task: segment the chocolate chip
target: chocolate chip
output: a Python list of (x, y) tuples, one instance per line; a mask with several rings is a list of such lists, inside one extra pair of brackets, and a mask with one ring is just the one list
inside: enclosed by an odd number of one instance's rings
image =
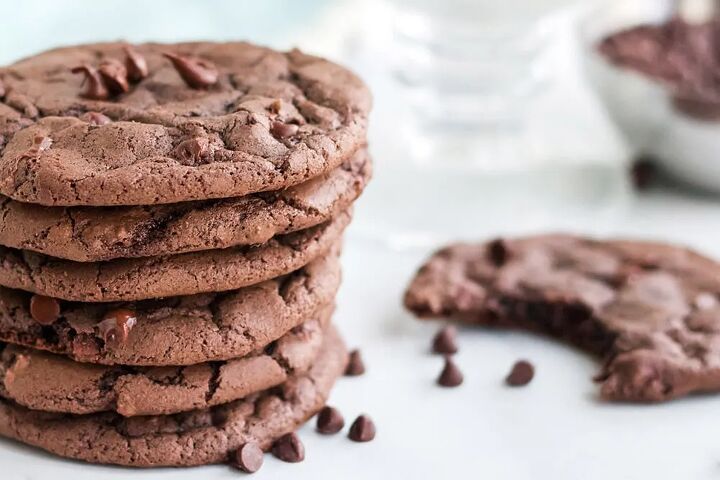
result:
[(108, 89), (112, 95), (118, 95), (122, 93), (126, 93), (129, 89), (128, 78), (128, 74), (126, 69), (122, 62), (114, 59), (110, 59), (102, 62), (100, 65), (98, 70)]
[(219, 75), (215, 66), (211, 63), (202, 59), (187, 57), (170, 53), (162, 54), (171, 61), (174, 67), (188, 86), (192, 88), (199, 89), (206, 88), (215, 84), (218, 80)]
[(40, 295), (33, 295), (30, 300), (30, 312), (33, 319), (42, 325), (49, 325), (55, 322), (60, 317), (60, 305), (57, 299)]
[(631, 166), (630, 174), (633, 185), (637, 190), (642, 191), (648, 189), (652, 184), (657, 176), (657, 166), (651, 159), (644, 157), (640, 157)]
[(457, 353), (458, 349), (456, 341), (456, 329), (452, 326), (445, 326), (437, 332), (433, 340), (433, 352), (441, 354), (453, 354)]
[(449, 357), (445, 357), (445, 365), (440, 375), (437, 380), (437, 382), (440, 386), (447, 387), (456, 387), (462, 384), (464, 379), (463, 375), (459, 368), (455, 364)]
[(5, 85), (2, 79), (0, 79), (0, 99), (5, 97), (6, 93), (6, 90)]
[(189, 139), (183, 141), (174, 148), (174, 157), (184, 165), (197, 165), (207, 160), (210, 155), (210, 145), (208, 139), (203, 137), (198, 137)]
[(270, 112), (274, 114), (279, 114), (282, 109), (282, 100), (280, 99), (276, 99), (270, 104), (269, 108)]
[(264, 458), (264, 453), (257, 443), (249, 442), (237, 449), (232, 456), (232, 464), (241, 470), (247, 473), (255, 473), (262, 467)]
[(28, 158), (32, 158), (37, 157), (38, 154), (46, 150), (51, 146), (53, 142), (51, 138), (46, 136), (36, 135), (33, 140), (33, 145), (24, 153), (23, 157)]
[(149, 72), (146, 59), (130, 46), (126, 46), (124, 49), (125, 55), (125, 66), (127, 71), (127, 75), (129, 80), (136, 83), (147, 77)]
[(368, 442), (374, 439), (376, 434), (376, 429), (374, 424), (368, 415), (360, 415), (353, 423), (350, 428), (348, 436), (351, 440), (358, 442)]
[(300, 462), (304, 460), (305, 453), (303, 444), (295, 433), (289, 433), (276, 440), (272, 447), (272, 454), (279, 459), (285, 462), (294, 463)]
[(359, 376), (365, 373), (365, 368), (364, 363), (362, 359), (360, 351), (356, 349), (350, 352), (347, 367), (345, 371), (345, 376)]
[(87, 98), (95, 100), (104, 100), (110, 97), (110, 93), (101, 75), (94, 67), (87, 65), (82, 65), (71, 69), (71, 73), (81, 73), (85, 75), (83, 85), (88, 84), (82, 95)]
[(516, 362), (508, 376), (506, 378), (506, 384), (510, 386), (523, 386), (528, 384), (534, 378), (534, 368), (532, 364), (525, 360), (521, 360)]
[(130, 332), (136, 323), (137, 319), (135, 314), (132, 310), (124, 309), (117, 309), (107, 313), (102, 321), (98, 323), (98, 330), (101, 338), (108, 344), (120, 344), (126, 342)]
[(277, 121), (273, 121), (270, 128), (270, 133), (275, 137), (282, 140), (294, 136), (298, 131), (300, 126), (293, 124), (289, 124)]
[(488, 243), (487, 252), (488, 258), (494, 266), (499, 267), (503, 266), (508, 260), (509, 254), (507, 247), (505, 243), (502, 239), (496, 239)]
[(342, 430), (344, 426), (344, 418), (338, 410), (329, 406), (325, 406), (318, 415), (317, 420), (316, 428), (319, 433), (326, 434), (335, 434)]
[(100, 126), (108, 124), (112, 122), (110, 118), (103, 114), (98, 112), (87, 112), (78, 118), (84, 121), (93, 125)]

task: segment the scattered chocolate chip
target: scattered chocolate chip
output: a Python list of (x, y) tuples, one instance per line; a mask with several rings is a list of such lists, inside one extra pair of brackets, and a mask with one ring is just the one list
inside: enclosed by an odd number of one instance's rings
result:
[(261, 448), (255, 443), (250, 442), (243, 445), (235, 451), (232, 457), (232, 464), (241, 470), (247, 473), (256, 473), (263, 465), (264, 454)]
[(365, 368), (364, 363), (362, 359), (360, 351), (356, 349), (350, 352), (347, 367), (345, 371), (345, 376), (359, 376), (365, 373)]
[(295, 433), (289, 433), (276, 440), (272, 447), (272, 454), (279, 459), (285, 462), (294, 463), (300, 462), (304, 460), (305, 453), (303, 444)]
[(174, 67), (189, 87), (199, 89), (206, 88), (215, 84), (218, 80), (219, 75), (215, 66), (211, 63), (202, 59), (187, 57), (170, 53), (162, 54), (171, 61)]
[(507, 385), (512, 386), (523, 386), (528, 384), (534, 378), (534, 368), (532, 364), (525, 360), (521, 360), (516, 362), (508, 376), (506, 378)]
[(129, 88), (127, 71), (123, 63), (114, 59), (109, 59), (102, 62), (99, 67), (98, 71), (104, 81), (107, 88), (112, 95), (117, 95), (128, 92)]
[(350, 428), (348, 436), (351, 440), (358, 442), (368, 442), (374, 439), (376, 434), (376, 429), (374, 424), (368, 415), (360, 415), (353, 423)]
[(203, 137), (196, 137), (182, 141), (174, 148), (174, 157), (183, 164), (188, 165), (196, 165), (206, 161), (210, 154), (210, 145), (208, 139)]
[(30, 300), (30, 312), (33, 319), (42, 325), (49, 325), (55, 322), (60, 317), (60, 305), (57, 299), (40, 295), (33, 295)]
[(456, 339), (457, 330), (452, 326), (445, 326), (437, 332), (433, 340), (433, 352), (441, 354), (455, 354), (458, 350)]
[(633, 185), (637, 190), (641, 191), (645, 190), (651, 186), (657, 176), (657, 166), (653, 161), (645, 157), (639, 158), (632, 164), (630, 174)]
[(488, 243), (488, 252), (487, 250), (488, 257), (494, 266), (499, 267), (503, 266), (508, 260), (509, 254), (507, 247), (503, 239), (496, 239)]
[(125, 65), (127, 72), (128, 79), (133, 82), (136, 83), (147, 77), (149, 72), (146, 59), (130, 46), (126, 46), (124, 49), (125, 55)]
[(135, 314), (132, 310), (124, 309), (117, 309), (107, 313), (102, 321), (98, 323), (98, 330), (101, 337), (107, 344), (120, 344), (126, 342), (130, 332), (136, 323), (137, 319)]
[(270, 133), (275, 137), (279, 139), (285, 139), (293, 136), (299, 131), (299, 126), (294, 124), (289, 124), (277, 121), (273, 121), (270, 128)]
[(317, 420), (316, 428), (319, 433), (326, 434), (335, 434), (342, 430), (344, 426), (344, 418), (338, 410), (329, 406), (325, 406), (318, 415)]
[(83, 85), (87, 84), (87, 87), (82, 95), (89, 99), (98, 100), (104, 100), (110, 97), (110, 93), (101, 75), (94, 67), (87, 65), (82, 65), (71, 69), (71, 73), (81, 73), (85, 75)]
[(79, 118), (84, 121), (93, 125), (100, 126), (108, 124), (112, 122), (110, 118), (103, 114), (98, 112), (87, 112), (82, 115)]
[(464, 379), (463, 374), (453, 361), (449, 357), (445, 357), (445, 365), (440, 375), (437, 380), (438, 385), (445, 387), (456, 387), (462, 384)]

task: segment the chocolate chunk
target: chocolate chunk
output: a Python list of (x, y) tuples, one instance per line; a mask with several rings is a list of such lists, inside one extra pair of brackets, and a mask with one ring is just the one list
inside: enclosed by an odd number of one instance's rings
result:
[(365, 368), (364, 363), (362, 359), (360, 351), (356, 349), (350, 352), (349, 356), (348, 363), (345, 373), (346, 376), (359, 376), (365, 373)]
[(630, 172), (633, 185), (637, 190), (642, 191), (650, 187), (657, 176), (657, 165), (650, 159), (645, 157), (641, 157), (632, 164)]
[(105, 84), (112, 95), (118, 95), (122, 93), (126, 93), (129, 89), (128, 80), (128, 74), (126, 69), (122, 62), (114, 59), (110, 59), (102, 62), (99, 67), (98, 71), (105, 83)]
[(96, 68), (88, 65), (82, 65), (71, 69), (72, 73), (81, 73), (86, 75), (82, 85), (87, 85), (85, 90), (82, 94), (84, 97), (95, 100), (104, 100), (110, 97), (110, 93), (102, 77)]
[(232, 464), (241, 470), (247, 473), (255, 473), (262, 467), (264, 458), (264, 453), (257, 443), (249, 442), (237, 449), (232, 456)]
[(207, 160), (210, 156), (210, 145), (208, 139), (203, 137), (197, 137), (182, 141), (174, 150), (174, 157), (184, 165), (197, 165)]
[(374, 439), (376, 434), (376, 429), (374, 424), (368, 415), (360, 415), (352, 424), (349, 431), (348, 438), (356, 442), (368, 442)]
[(30, 312), (33, 319), (42, 325), (49, 325), (55, 322), (60, 317), (60, 305), (57, 299), (40, 295), (33, 295), (30, 300)]
[(149, 72), (146, 59), (130, 46), (127, 46), (123, 49), (126, 55), (125, 60), (125, 65), (127, 72), (128, 79), (133, 82), (136, 83), (147, 77)]
[(295, 463), (303, 461), (305, 456), (304, 446), (297, 435), (293, 432), (280, 437), (272, 446), (272, 454), (279, 459), (285, 462), (291, 463)]
[(98, 323), (98, 330), (100, 337), (104, 340), (106, 344), (120, 344), (126, 342), (130, 332), (136, 323), (136, 314), (132, 310), (124, 309), (117, 309), (107, 313), (102, 321)]
[(87, 112), (82, 115), (79, 118), (84, 121), (91, 124), (96, 126), (100, 126), (108, 124), (112, 122), (110, 118), (103, 114), (98, 112)]
[(445, 326), (436, 333), (433, 342), (433, 352), (441, 354), (453, 354), (457, 353), (458, 349), (456, 341), (456, 329), (452, 326)]
[(521, 360), (516, 362), (508, 376), (506, 378), (506, 384), (510, 386), (525, 386), (534, 378), (534, 368), (532, 364), (525, 360)]
[(496, 239), (488, 243), (488, 249), (487, 251), (489, 260), (491, 261), (494, 266), (499, 267), (503, 266), (507, 262), (509, 254), (507, 247), (505, 243), (502, 239)]
[(196, 89), (202, 89), (214, 85), (218, 80), (219, 75), (216, 67), (211, 63), (205, 60), (197, 58), (191, 58), (170, 53), (164, 53), (163, 55), (170, 60), (177, 71), (189, 87)]
[(0, 99), (5, 97), (6, 93), (6, 90), (5, 85), (2, 79), (0, 77)]
[(445, 365), (440, 375), (437, 380), (438, 385), (445, 387), (456, 387), (462, 384), (464, 379), (462, 372), (449, 357), (445, 357)]
[(273, 121), (271, 125), (270, 130), (271, 134), (275, 137), (281, 140), (286, 139), (295, 135), (299, 131), (299, 126), (294, 124), (289, 124), (277, 121)]
[(319, 433), (326, 434), (335, 434), (342, 430), (344, 426), (344, 419), (341, 413), (336, 409), (330, 406), (326, 406), (318, 413), (316, 428)]

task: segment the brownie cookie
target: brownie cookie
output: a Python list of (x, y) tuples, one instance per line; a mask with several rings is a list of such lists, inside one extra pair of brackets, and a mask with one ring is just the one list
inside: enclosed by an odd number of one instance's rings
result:
[[(51, 206), (92, 205), (145, 205), (241, 196), (260, 191), (278, 190), (302, 182), (336, 168), (365, 142), (367, 118), (372, 101), (368, 90), (359, 78), (339, 65), (296, 51), (282, 53), (246, 43), (200, 43), (132, 45), (120, 43), (94, 44), (51, 50), (0, 69), (0, 78), (6, 89), (0, 108), (0, 193), (19, 201)], [(180, 62), (167, 59), (180, 54)]]
[(293, 329), (278, 340), (246, 357), (220, 362), (205, 363), (188, 366), (148, 367), (106, 366), (75, 362), (64, 357), (12, 345), (0, 346), (0, 396), (33, 410), (81, 414), (115, 410), (124, 416), (172, 414), (227, 403), (281, 384), (292, 374), (304, 373), (309, 369), (321, 346), (324, 328), (333, 310), (328, 308), (321, 319), (309, 321)]
[(346, 351), (342, 341), (331, 327), (319, 355), (308, 373), (293, 376), (280, 387), (230, 403), (206, 409), (172, 415), (125, 418), (113, 413), (90, 414), (81, 416), (31, 411), (7, 400), (0, 399), (0, 434), (43, 449), (61, 456), (90, 462), (142, 467), (173, 466), (190, 466), (225, 462), (233, 451), (248, 442), (254, 442), (267, 451), (275, 439), (294, 430), (322, 408), (335, 381), (342, 373), (346, 363)]
[(55, 298), (74, 301), (95, 302), (131, 301), (236, 289), (282, 275), (299, 268), (330, 250), (333, 245), (339, 243), (343, 231), (349, 222), (351, 213), (343, 212), (330, 222), (298, 232), (275, 237), (265, 244), (254, 246), (244, 246), (175, 255), (132, 259), (119, 259), (106, 262), (82, 263), (58, 259), (35, 253), (0, 246), (0, 285), (20, 289)]
[(496, 240), (482, 245), (455, 245), (439, 251), (420, 270), (407, 291), (404, 301), (407, 307), (421, 317), (452, 317), (460, 321), (492, 326), (525, 328), (559, 337), (602, 357), (605, 365), (596, 380), (601, 383), (601, 396), (609, 400), (651, 402), (667, 400), (695, 392), (720, 391), (720, 264), (685, 248), (639, 241), (600, 241), (570, 236), (550, 235), (507, 240)]
[(243, 245), (263, 244), (274, 236), (297, 231), (315, 226), (348, 209), (364, 188), (371, 175), (371, 165), (367, 151), (362, 149), (340, 167), (327, 174), (312, 179), (300, 185), (281, 191), (261, 193), (237, 198), (166, 205), (122, 207), (46, 207), (14, 201), (6, 197), (0, 202), (0, 245), (81, 262), (175, 254)]
[[(90, 304), (61, 302), (58, 318), (36, 320), (30, 307), (33, 296), (23, 291), (0, 288), (0, 340), (15, 344), (66, 355), (78, 361), (110, 365), (163, 366), (189, 365), (211, 361), (229, 360), (247, 355), (265, 346), (325, 309), (331, 308), (340, 282), (340, 266), (336, 254), (321, 258), (301, 269), (285, 276), (234, 291), (145, 301), (126, 304)], [(111, 336), (106, 325), (115, 326), (118, 317), (122, 319), (133, 318), (133, 325), (122, 335)]]

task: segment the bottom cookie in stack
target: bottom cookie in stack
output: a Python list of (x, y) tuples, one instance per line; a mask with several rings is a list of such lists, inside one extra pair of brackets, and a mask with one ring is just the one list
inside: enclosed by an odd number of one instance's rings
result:
[(293, 431), (322, 408), (336, 379), (344, 372), (347, 360), (346, 348), (337, 333), (331, 326), (317, 356), (308, 372), (291, 376), (280, 386), (224, 405), (171, 415), (123, 417), (115, 413), (104, 413), (85, 415), (46, 413), (31, 410), (5, 399), (0, 400), (0, 435), (10, 437), (65, 457), (92, 462), (142, 467), (155, 466), (191, 466), (225, 462), (231, 453), (248, 443), (254, 443), (266, 450), (281, 436)]

